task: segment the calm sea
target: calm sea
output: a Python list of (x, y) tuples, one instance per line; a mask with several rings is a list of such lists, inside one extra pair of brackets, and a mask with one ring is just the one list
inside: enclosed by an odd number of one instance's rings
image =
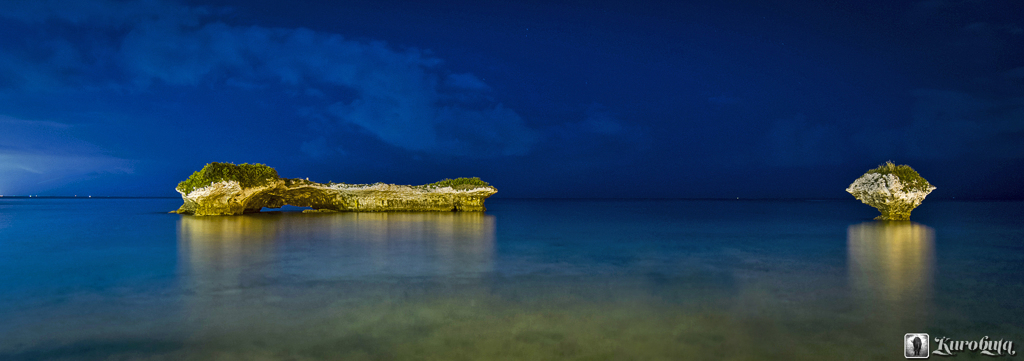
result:
[[(486, 213), (363, 213), (303, 214), (293, 211), (222, 217), (193, 217), (165, 213), (181, 204), (174, 199), (0, 199), (0, 360), (823, 360), (903, 359), (903, 335), (918, 332), (958, 340), (1001, 339), (1014, 341), (1014, 351), (1024, 350), (1024, 202), (976, 202), (928, 201), (913, 213), (913, 222), (874, 222), (875, 210), (856, 201), (488, 200)], [(963, 352), (956, 359), (986, 358), (975, 352)]]

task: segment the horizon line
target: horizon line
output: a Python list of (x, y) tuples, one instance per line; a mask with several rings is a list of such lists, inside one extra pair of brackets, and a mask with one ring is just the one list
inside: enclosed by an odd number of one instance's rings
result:
[[(490, 199), (517, 200), (686, 200), (699, 201), (722, 200), (769, 201), (783, 201), (787, 200), (800, 201), (858, 201), (854, 198), (816, 197), (692, 197), (496, 197)], [(91, 195), (80, 196), (76, 195), (0, 195), (0, 198), (23, 199), (39, 198), (56, 199), (170, 199), (180, 199), (180, 196), (153, 196)], [(991, 201), (1022, 201), (1024, 198), (967, 197), (958, 199), (954, 197), (931, 198), (935, 200)]]

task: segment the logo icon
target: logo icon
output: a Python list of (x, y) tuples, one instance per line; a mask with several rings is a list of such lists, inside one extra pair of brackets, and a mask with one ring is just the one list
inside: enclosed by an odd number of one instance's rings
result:
[(904, 354), (906, 359), (926, 359), (930, 357), (929, 339), (929, 335), (925, 333), (906, 333), (904, 340)]

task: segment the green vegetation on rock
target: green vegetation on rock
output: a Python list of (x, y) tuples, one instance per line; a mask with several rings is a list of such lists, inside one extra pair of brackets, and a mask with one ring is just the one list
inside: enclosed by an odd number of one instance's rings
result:
[(929, 182), (919, 175), (919, 173), (907, 165), (897, 165), (890, 161), (885, 163), (874, 169), (867, 171), (867, 174), (877, 173), (878, 174), (893, 174), (903, 183), (906, 190), (913, 191), (930, 191), (934, 188)]
[[(462, 211), (479, 212), (485, 210), (484, 201), (498, 190), (478, 178), (466, 178), (448, 179), (421, 186), (397, 185), (381, 183), (356, 185), (341, 183), (319, 183), (303, 178), (281, 178), (274, 169), (262, 164), (236, 164), (214, 162), (207, 165), (176, 186), (182, 194), (183, 204), (175, 213), (201, 216), (239, 214), (258, 212), (263, 208), (279, 208), (285, 205), (314, 208), (317, 212), (348, 211), (364, 212), (409, 211)], [(219, 186), (227, 181), (238, 182), (238, 186)]]
[(271, 181), (279, 178), (278, 174), (275, 169), (263, 164), (249, 164), (245, 163), (238, 165), (231, 163), (225, 163), (213, 162), (206, 165), (199, 171), (195, 172), (187, 179), (179, 183), (176, 189), (184, 194), (188, 194), (197, 189), (209, 186), (212, 183), (224, 181), (238, 181), (243, 188), (267, 185)]
[(423, 187), (434, 188), (450, 187), (457, 190), (472, 189), (483, 187), (490, 187), (490, 184), (477, 177), (468, 178), (462, 177), (461, 178), (451, 179), (444, 179), (440, 181), (424, 185)]
[(913, 209), (920, 205), (925, 198), (935, 188), (908, 165), (896, 165), (890, 161), (874, 169), (869, 170), (863, 175), (855, 180), (846, 190), (857, 199), (879, 210), (881, 214), (875, 220), (908, 220)]

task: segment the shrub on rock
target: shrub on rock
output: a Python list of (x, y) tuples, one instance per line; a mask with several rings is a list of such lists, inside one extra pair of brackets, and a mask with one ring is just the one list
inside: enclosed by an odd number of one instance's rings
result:
[(896, 165), (890, 161), (876, 168), (869, 171), (854, 181), (846, 190), (859, 200), (879, 210), (882, 214), (874, 219), (878, 220), (908, 220), (912, 210), (921, 204), (927, 195), (936, 188), (923, 178), (908, 165)]
[(203, 188), (209, 186), (214, 183), (224, 181), (237, 181), (244, 188), (266, 185), (271, 181), (279, 178), (278, 174), (275, 169), (263, 164), (240, 164), (212, 162), (206, 165), (199, 171), (194, 172), (188, 179), (179, 183), (176, 189), (183, 194), (186, 195), (197, 189)]

